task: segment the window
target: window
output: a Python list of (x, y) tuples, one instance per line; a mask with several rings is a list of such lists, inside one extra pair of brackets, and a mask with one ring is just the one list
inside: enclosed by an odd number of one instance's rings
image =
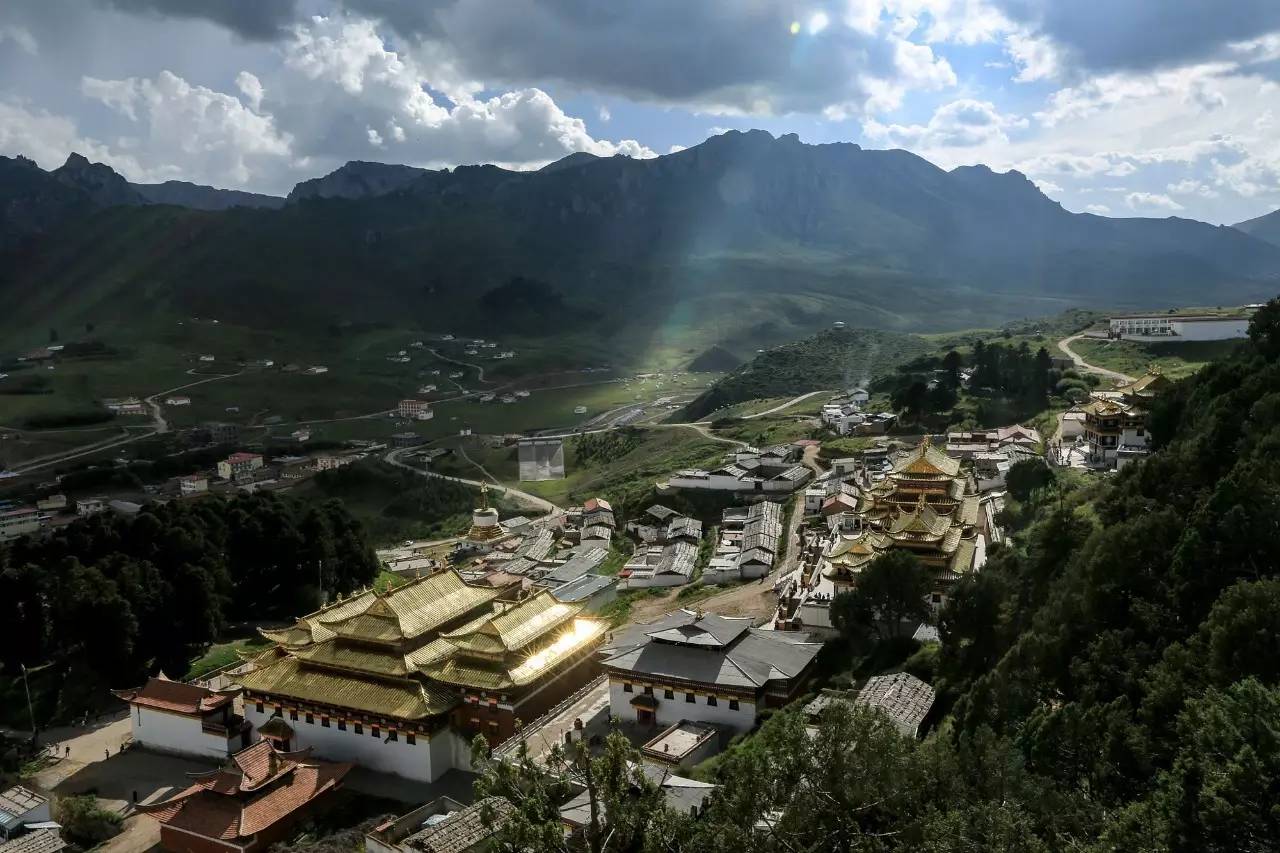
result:
[(685, 699), (686, 703), (695, 703), (695, 694), (691, 693), (685, 693)]
[(664, 698), (669, 700), (674, 699), (674, 691), (670, 689), (666, 689), (664, 692)]
[(396, 730), (389, 730), (387, 738), (388, 742), (394, 742), (398, 740), (398, 734)]
[(330, 727), (330, 719), (326, 716), (321, 716), (321, 726), (326, 728)]
[(305, 722), (308, 724), (314, 724), (314, 717), (312, 713), (309, 712), (305, 714)]
[(354, 733), (358, 735), (363, 734), (363, 727), (362, 723), (357, 722), (353, 724), (353, 729)]
[(416, 744), (416, 735), (411, 732), (406, 733), (406, 738), (405, 740), (406, 744), (412, 746)]
[(281, 717), (283, 712), (282, 706), (275, 706), (274, 717)]
[(290, 719), (295, 722), (299, 719), (297, 709), (291, 709), (289, 713)]
[(256, 710), (259, 714), (264, 712), (264, 703), (260, 701), (256, 703)]
[(644, 695), (653, 696), (653, 686), (648, 685), (643, 688)]
[(729, 699), (729, 709), (734, 711), (739, 710), (739, 700), (735, 699)]
[(713, 695), (709, 695), (707, 698), (707, 706), (713, 707), (718, 705), (717, 697)]
[(376, 725), (371, 727), (371, 736), (375, 738), (380, 738), (380, 728)]
[(489, 734), (496, 737), (499, 732), (499, 725), (497, 721), (489, 721), (488, 728)]
[(345, 720), (339, 719), (337, 722), (337, 729), (340, 731), (347, 731), (347, 724)]
[(633, 685), (630, 683), (623, 682), (623, 692), (628, 693), (633, 692)]

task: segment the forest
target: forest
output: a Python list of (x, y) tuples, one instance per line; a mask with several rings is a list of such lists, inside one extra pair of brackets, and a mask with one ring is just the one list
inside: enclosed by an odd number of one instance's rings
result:
[[(568, 752), (557, 759), (594, 787), (605, 820), (583, 833), (583, 850), (807, 851), (1260, 851), (1276, 849), (1280, 835), (1280, 539), (1280, 301), (1272, 301), (1253, 318), (1249, 343), (1233, 356), (1179, 383), (1156, 403), (1150, 421), (1156, 452), (1111, 478), (1024, 477), (1005, 517), (1013, 534), (1008, 545), (994, 546), (982, 571), (961, 581), (940, 617), (941, 648), (931, 677), (939, 696), (925, 740), (904, 739), (878, 714), (830, 707), (811, 729), (797, 707), (779, 711), (717, 761), (713, 780), (722, 786), (697, 817), (672, 812), (630, 763), (636, 757), (619, 737), (596, 759)], [(499, 850), (565, 850), (546, 809), (548, 777), (531, 762), (484, 766), (482, 791), (510, 796), (519, 808), (499, 837)]]
[(23, 538), (0, 549), (0, 682), (8, 721), (26, 727), (28, 717), (21, 677), (23, 666), (31, 671), (37, 725), (65, 719), (96, 706), (107, 689), (135, 685), (161, 669), (176, 677), (231, 623), (264, 620), (288, 620), (317, 608), (322, 594), (330, 598), (368, 585), (377, 574), (377, 561), (360, 524), (336, 501), (306, 503), (268, 493), (150, 506), (135, 516), (105, 514), (80, 519), (44, 539)]

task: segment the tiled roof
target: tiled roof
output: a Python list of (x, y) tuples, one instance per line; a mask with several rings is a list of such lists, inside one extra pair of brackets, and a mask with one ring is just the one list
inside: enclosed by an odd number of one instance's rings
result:
[(429, 687), (415, 680), (365, 678), (352, 674), (341, 674), (318, 668), (305, 667), (293, 657), (286, 657), (273, 664), (249, 672), (239, 677), (240, 684), (249, 691), (292, 698), (407, 720), (414, 720), (443, 713), (455, 706), (459, 700), (450, 691)]
[(427, 853), (462, 853), (484, 842), (501, 829), (514, 810), (505, 798), (491, 797), (449, 814), (445, 819), (431, 825), (404, 839), (403, 845)]
[(576, 554), (563, 564), (557, 567), (547, 574), (545, 578), (554, 582), (566, 583), (584, 575), (598, 568), (608, 558), (608, 552), (600, 548), (590, 548)]
[(869, 679), (858, 694), (857, 703), (876, 708), (886, 713), (903, 732), (914, 736), (934, 703), (935, 692), (932, 687), (919, 679), (905, 672), (888, 675), (876, 676)]
[(0, 814), (7, 814), (19, 819), (34, 809), (48, 803), (48, 798), (22, 786), (14, 786), (0, 793)]
[(150, 678), (146, 684), (137, 689), (114, 691), (117, 696), (127, 702), (149, 708), (192, 716), (199, 716), (232, 703), (234, 697), (230, 694), (220, 694), (201, 686), (172, 681), (162, 675)]
[(28, 832), (0, 845), (0, 853), (58, 853), (69, 845), (62, 839), (58, 830), (51, 828), (43, 828)]

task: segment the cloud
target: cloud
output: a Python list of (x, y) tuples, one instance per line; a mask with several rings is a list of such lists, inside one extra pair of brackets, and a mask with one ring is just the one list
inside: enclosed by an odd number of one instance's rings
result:
[(247, 99), (251, 108), (256, 111), (260, 109), (264, 90), (262, 84), (257, 76), (247, 71), (241, 70), (236, 78), (236, 86)]
[(1144, 0), (992, 0), (1001, 13), (1040, 37), (1051, 39), (1073, 67), (1097, 72), (1142, 71), (1196, 63), (1224, 56), (1233, 43), (1244, 42), (1280, 30), (1280, 4), (1270, 0), (1180, 0), (1175, 4)]
[(1055, 77), (1059, 73), (1061, 61), (1058, 52), (1050, 40), (1045, 38), (1032, 36), (1025, 33), (1016, 32), (1008, 35), (1005, 41), (1005, 50), (1018, 70), (1014, 77), (1014, 81), (1026, 83)]
[(612, 117), (611, 112), (607, 106), (600, 106), (598, 110), (598, 116), (601, 121), (606, 123), (610, 121)]
[(205, 19), (225, 27), (244, 38), (254, 40), (271, 40), (282, 37), (297, 16), (296, 0), (96, 0), (100, 5), (133, 13), (172, 18)]
[(33, 56), (39, 53), (38, 43), (30, 31), (23, 27), (16, 25), (0, 25), (0, 45), (10, 42), (28, 54)]
[(1125, 201), (1128, 207), (1135, 210), (1146, 209), (1157, 209), (1171, 211), (1179, 211), (1184, 209), (1183, 205), (1174, 200), (1167, 195), (1147, 192), (1130, 192), (1125, 197)]
[(1085, 206), (1086, 212), (1092, 213), (1098, 215), (1106, 215), (1111, 212), (1111, 208), (1106, 205), (1100, 204), (1089, 204)]
[(1196, 195), (1206, 198), (1217, 198), (1221, 194), (1200, 181), (1188, 178), (1177, 182), (1168, 184), (1166, 188), (1168, 192), (1177, 195)]
[(1008, 142), (1007, 131), (1027, 127), (1027, 121), (1018, 117), (1001, 115), (992, 102), (962, 99), (940, 106), (926, 125), (885, 125), (873, 120), (864, 121), (863, 130), (870, 139), (898, 146), (925, 149), (974, 146), (994, 142)]
[(1048, 98), (1045, 109), (1034, 114), (1045, 127), (1053, 127), (1063, 122), (1082, 119), (1100, 112), (1165, 96), (1176, 96), (1186, 106), (1207, 109), (1225, 105), (1225, 97), (1215, 87), (1220, 79), (1234, 70), (1235, 66), (1227, 63), (1212, 63), (1184, 67), (1146, 74), (1117, 73), (1091, 78), (1077, 85), (1058, 90)]
[(1049, 180), (1040, 179), (1034, 182), (1038, 189), (1047, 195), (1053, 194), (1054, 195), (1063, 193), (1063, 187)]

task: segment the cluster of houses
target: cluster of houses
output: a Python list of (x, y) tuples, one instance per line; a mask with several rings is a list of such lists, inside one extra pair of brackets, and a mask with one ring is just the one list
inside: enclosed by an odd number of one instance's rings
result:
[(869, 412), (865, 410), (870, 398), (869, 392), (864, 389), (858, 388), (827, 402), (820, 411), (820, 421), (841, 436), (851, 435), (860, 436), (885, 434), (897, 421), (896, 415), (888, 412)]
[(761, 450), (753, 447), (739, 448), (727, 455), (724, 466), (711, 470), (686, 469), (675, 472), (666, 482), (669, 489), (690, 489), (788, 495), (800, 488), (812, 477), (812, 471), (800, 463), (801, 448), (794, 444), (783, 444)]
[(1050, 459), (1060, 465), (1098, 469), (1123, 468), (1126, 464), (1143, 458), (1150, 453), (1149, 415), (1153, 401), (1170, 386), (1171, 381), (1161, 373), (1153, 369), (1133, 381), (1122, 381), (1112, 388), (1092, 391), (1088, 402), (1059, 415), (1059, 440), (1050, 449)]
[(716, 548), (702, 576), (703, 583), (714, 584), (763, 578), (772, 571), (778, 556), (780, 542), (784, 530), (782, 504), (763, 499), (746, 507), (728, 507), (723, 512)]

